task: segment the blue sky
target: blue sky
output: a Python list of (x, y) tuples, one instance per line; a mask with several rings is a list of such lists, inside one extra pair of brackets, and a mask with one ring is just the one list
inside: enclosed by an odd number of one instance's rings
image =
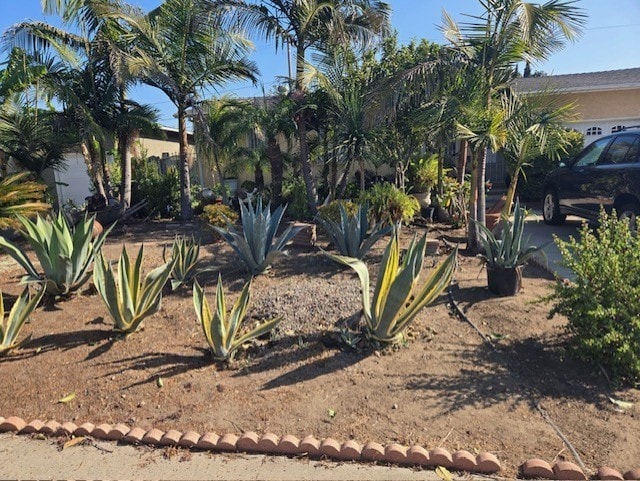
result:
[[(640, 35), (640, 0), (579, 0), (578, 4), (584, 9), (589, 17), (583, 36), (574, 44), (569, 44), (565, 50), (555, 54), (549, 61), (533, 68), (552, 74), (577, 73), (640, 67), (640, 51), (637, 46)], [(438, 28), (441, 22), (443, 8), (458, 21), (465, 20), (461, 13), (474, 14), (479, 13), (479, 3), (475, 0), (389, 0), (393, 10), (392, 25), (399, 33), (400, 43), (406, 43), (413, 39), (425, 38), (433, 42), (444, 43), (442, 35)], [(42, 20), (59, 25), (56, 17), (45, 17), (42, 13), (39, 0), (0, 0), (0, 30), (3, 31), (12, 24), (25, 20)], [(255, 41), (256, 51), (251, 55), (260, 68), (262, 82), (268, 92), (277, 82), (276, 76), (287, 76), (287, 63), (285, 54), (275, 55), (273, 45)], [(153, 104), (160, 110), (161, 121), (164, 125), (175, 126), (175, 119), (171, 116), (176, 110), (161, 92), (147, 87), (139, 87), (133, 94), (138, 101)], [(246, 84), (235, 84), (219, 88), (217, 93), (230, 93), (241, 97), (259, 94), (261, 88)], [(160, 5), (161, 0), (131, 0), (128, 2), (147, 10)]]

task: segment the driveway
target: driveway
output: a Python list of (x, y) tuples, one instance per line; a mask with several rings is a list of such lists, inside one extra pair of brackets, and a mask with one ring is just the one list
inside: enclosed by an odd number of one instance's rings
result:
[[(530, 235), (530, 241), (532, 245), (540, 245), (546, 242), (551, 242), (543, 249), (547, 257), (549, 269), (561, 277), (571, 279), (575, 278), (573, 272), (569, 269), (560, 265), (562, 259), (557, 246), (553, 241), (554, 234), (559, 238), (563, 240), (568, 240), (571, 235), (579, 239), (579, 235), (578, 230), (584, 221), (583, 219), (572, 216), (568, 216), (566, 222), (560, 226), (552, 226), (545, 224), (542, 218), (541, 210), (537, 209), (532, 209), (530, 214), (526, 219), (525, 236)], [(544, 263), (544, 258), (539, 255), (539, 259)]]

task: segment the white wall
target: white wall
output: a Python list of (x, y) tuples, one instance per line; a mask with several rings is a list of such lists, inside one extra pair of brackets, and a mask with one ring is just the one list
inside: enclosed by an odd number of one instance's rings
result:
[(78, 207), (82, 206), (85, 202), (85, 198), (92, 195), (91, 188), (92, 185), (88, 174), (86, 165), (83, 156), (79, 153), (66, 153), (65, 157), (67, 168), (64, 170), (55, 172), (56, 191), (60, 207), (70, 200)]

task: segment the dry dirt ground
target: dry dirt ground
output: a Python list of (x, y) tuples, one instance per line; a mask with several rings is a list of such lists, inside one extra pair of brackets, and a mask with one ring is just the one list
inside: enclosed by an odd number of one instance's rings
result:
[[(549, 293), (553, 280), (543, 271), (531, 265), (524, 270), (524, 290), (515, 298), (498, 298), (489, 294), (479, 259), (461, 254), (452, 292), (462, 311), (492, 342), (485, 341), (469, 323), (452, 315), (448, 296), (443, 294), (435, 304), (423, 310), (411, 327), (407, 344), (393, 349), (349, 348), (339, 342), (338, 327), (355, 325), (361, 308), (358, 277), (326, 259), (318, 249), (291, 248), (287, 257), (281, 257), (267, 274), (254, 278), (249, 323), (281, 314), (285, 317), (275, 334), (242, 351), (230, 365), (213, 363), (196, 318), (188, 287), (165, 295), (161, 311), (146, 321), (144, 329), (124, 340), (116, 338), (104, 304), (89, 284), (70, 299), (39, 308), (21, 334), (32, 339), (0, 362), (0, 414), (81, 423), (123, 423), (148, 428), (225, 432), (253, 431), (367, 441), (391, 442), (495, 453), (504, 465), (503, 475), (516, 475), (518, 465), (531, 457), (577, 462), (554, 428), (553, 422), (572, 444), (589, 471), (605, 464), (624, 470), (637, 466), (640, 455), (640, 391), (627, 387), (612, 388), (601, 371), (568, 355), (562, 317), (547, 318), (550, 306), (538, 300)], [(218, 270), (222, 275), (228, 295), (235, 299), (245, 280), (242, 268), (226, 243), (214, 242), (199, 226), (168, 223), (125, 224), (112, 232), (104, 248), (107, 258), (116, 259), (124, 243), (133, 255), (144, 240), (147, 268), (162, 263), (162, 249), (178, 234), (203, 235), (202, 265), (214, 270), (200, 277), (212, 299)], [(8, 303), (20, 292), (21, 269), (3, 253), (0, 257), (0, 287)], [(462, 232), (435, 225), (428, 234), (452, 244), (463, 239)], [(367, 258), (374, 274), (385, 244), (381, 241)], [(413, 232), (421, 228), (404, 229), (402, 241), (405, 246)], [(623, 410), (609, 398), (635, 403)], [(67, 404), (56, 401), (73, 392), (76, 398)], [(442, 258), (441, 254), (426, 260), (426, 269)]]

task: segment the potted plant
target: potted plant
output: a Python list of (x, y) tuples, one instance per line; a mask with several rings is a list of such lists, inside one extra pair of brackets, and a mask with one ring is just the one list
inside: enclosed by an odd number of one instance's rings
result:
[(411, 194), (417, 198), (421, 208), (425, 209), (431, 206), (431, 191), (437, 182), (438, 176), (438, 155), (434, 154), (428, 157), (412, 160), (409, 166), (409, 175), (411, 180), (412, 186)]
[(496, 235), (484, 225), (478, 224), (480, 231), (480, 240), (485, 251), (481, 256), (486, 264), (488, 285), (489, 291), (500, 296), (515, 296), (522, 287), (522, 272), (524, 264), (535, 254), (539, 252), (546, 258), (542, 250), (548, 243), (536, 247), (529, 245), (529, 237), (523, 240), (525, 218), (526, 214), (525, 209), (519, 207), (519, 202), (516, 201), (513, 220), (502, 219), (496, 230)]

